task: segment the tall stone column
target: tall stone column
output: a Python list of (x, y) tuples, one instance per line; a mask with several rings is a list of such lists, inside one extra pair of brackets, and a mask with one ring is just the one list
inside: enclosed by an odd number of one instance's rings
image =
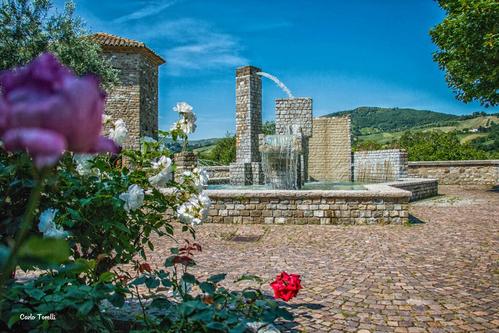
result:
[(259, 136), (262, 126), (262, 88), (261, 77), (255, 73), (262, 71), (259, 68), (251, 66), (246, 66), (236, 69), (236, 162), (230, 165), (230, 178), (232, 184), (242, 185), (259, 184), (263, 183), (263, 175), (261, 167), (261, 156), (259, 150)]
[(261, 132), (262, 122), (262, 88), (261, 77), (255, 73), (262, 71), (259, 68), (251, 66), (240, 67), (236, 71), (236, 162), (260, 162), (261, 159), (258, 147), (258, 136)]
[(276, 99), (276, 134), (288, 134), (293, 131), (293, 127), (297, 127), (300, 131), (302, 147), (302, 154), (300, 157), (300, 169), (299, 176), (301, 184), (308, 181), (308, 166), (309, 144), (309, 140), (312, 136), (313, 114), (313, 107), (312, 98), (306, 97), (296, 97), (292, 98), (288, 98)]

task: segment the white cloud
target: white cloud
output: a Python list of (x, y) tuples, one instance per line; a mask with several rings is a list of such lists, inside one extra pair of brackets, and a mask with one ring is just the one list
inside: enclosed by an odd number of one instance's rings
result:
[(115, 23), (120, 24), (136, 20), (141, 19), (158, 14), (164, 10), (172, 6), (178, 2), (177, 0), (169, 1), (160, 1), (154, 0), (156, 1), (145, 1), (145, 4), (138, 10), (126, 15), (119, 17), (112, 21)]
[(134, 32), (135, 38), (145, 41), (160, 42), (169, 46), (161, 50), (156, 50), (167, 59), (168, 64), (166, 68), (167, 74), (175, 76), (182, 75), (189, 71), (200, 70), (209, 70), (239, 66), (247, 63), (247, 59), (240, 54), (242, 49), (239, 40), (233, 36), (227, 33), (217, 31), (213, 26), (204, 21), (186, 18), (169, 21), (159, 21), (145, 29), (142, 27), (135, 27)]

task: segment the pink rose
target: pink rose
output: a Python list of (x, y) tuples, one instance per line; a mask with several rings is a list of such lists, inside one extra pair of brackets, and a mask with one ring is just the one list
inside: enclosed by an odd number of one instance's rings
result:
[(55, 164), (64, 150), (80, 153), (117, 152), (119, 148), (111, 140), (101, 136), (102, 118), (105, 105), (105, 93), (100, 89), (98, 79), (93, 76), (77, 77), (67, 68), (60, 63), (54, 55), (46, 53), (37, 57), (26, 66), (12, 70), (0, 73), (0, 137), (8, 151), (26, 150), (31, 154), (38, 168)]

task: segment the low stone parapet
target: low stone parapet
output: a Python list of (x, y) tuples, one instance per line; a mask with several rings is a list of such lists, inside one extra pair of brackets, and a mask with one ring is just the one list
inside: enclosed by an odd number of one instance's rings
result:
[(480, 185), (495, 186), (499, 184), (499, 160), (464, 160), (462, 161), (431, 161), (409, 162), (408, 167), (408, 172), (409, 176), (414, 177), (433, 178), (438, 180), (439, 184), (444, 185)]
[(438, 195), (438, 180), (434, 179), (402, 179), (402, 180), (386, 183), (385, 184), (390, 186), (409, 191), (411, 192), (411, 196), (410, 201), (414, 201), (423, 199), (431, 197)]

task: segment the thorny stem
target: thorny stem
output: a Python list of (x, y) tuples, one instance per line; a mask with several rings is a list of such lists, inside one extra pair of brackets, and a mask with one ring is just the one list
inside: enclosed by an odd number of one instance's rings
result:
[(149, 323), (147, 319), (147, 316), (144, 304), (143, 304), (138, 287), (139, 286), (135, 286), (136, 291), (139, 303), (141, 307), (144, 318), (145, 323), (147, 327), (148, 329), (149, 327)]

